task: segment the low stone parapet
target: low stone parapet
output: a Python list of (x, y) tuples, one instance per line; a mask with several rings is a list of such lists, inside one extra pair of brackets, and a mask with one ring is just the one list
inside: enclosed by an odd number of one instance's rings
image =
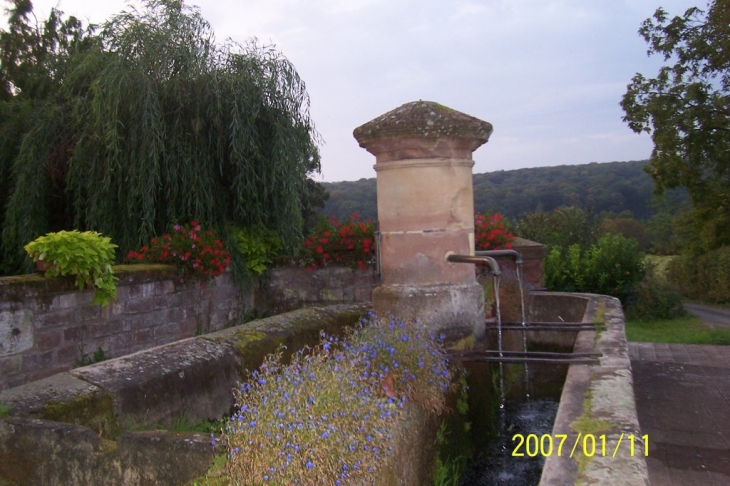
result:
[(348, 267), (328, 267), (311, 271), (297, 265), (276, 267), (258, 281), (252, 281), (248, 288), (242, 289), (235, 284), (229, 272), (207, 281), (183, 282), (173, 267), (166, 265), (122, 265), (114, 268), (118, 277), (117, 300), (106, 307), (92, 304), (93, 290), (79, 291), (69, 279), (28, 275), (0, 278), (0, 390), (20, 385), (102, 359), (121, 356), (221, 329), (244, 321), (252, 315), (267, 315), (294, 310), (306, 305), (318, 305), (342, 302), (366, 302), (371, 300), (372, 289), (378, 281), (374, 270), (353, 270)]
[(187, 483), (207, 470), (215, 454), (208, 437), (200, 434), (133, 430), (166, 426), (181, 418), (189, 422), (218, 419), (225, 416), (234, 405), (233, 389), (245, 378), (246, 372), (257, 368), (265, 356), (284, 346), (292, 351), (319, 343), (321, 331), (339, 335), (346, 327), (356, 325), (369, 309), (366, 303), (304, 309), (249, 323), (219, 332), (170, 344), (66, 372), (18, 387), (0, 392), (0, 401), (10, 409), (0, 423), (0, 484), (85, 485), (135, 485), (139, 484), (178, 485)]

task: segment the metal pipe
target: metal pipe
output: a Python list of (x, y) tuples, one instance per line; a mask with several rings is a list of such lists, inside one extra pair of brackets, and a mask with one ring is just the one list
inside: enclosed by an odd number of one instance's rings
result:
[(505, 256), (513, 258), (517, 264), (523, 264), (522, 258), (520, 253), (514, 250), (508, 249), (502, 249), (500, 250), (489, 250), (475, 251), (475, 256), (496, 257), (501, 257)]
[(450, 253), (452, 254), (448, 254), (446, 258), (448, 262), (453, 263), (458, 263), (487, 264), (491, 267), (492, 273), (496, 276), (501, 275), (501, 271), (499, 265), (495, 259), (489, 256), (481, 256), (461, 255)]

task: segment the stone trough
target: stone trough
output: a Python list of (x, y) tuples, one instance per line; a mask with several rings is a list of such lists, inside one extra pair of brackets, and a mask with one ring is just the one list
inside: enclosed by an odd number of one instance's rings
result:
[[(11, 408), (9, 415), (0, 421), (0, 485), (146, 485), (183, 485), (206, 472), (217, 452), (205, 434), (160, 431), (135, 431), (123, 429), (165, 425), (184, 415), (189, 420), (213, 419), (227, 414), (233, 404), (231, 391), (246, 369), (254, 369), (265, 355), (284, 342), (290, 351), (317, 341), (320, 330), (335, 332), (357, 321), (370, 308), (365, 305), (342, 305), (296, 311), (82, 368), (0, 393), (0, 400)], [(583, 423), (596, 425), (591, 434), (605, 435), (610, 455), (587, 457), (576, 454), (569, 458), (568, 450), (548, 456), (540, 485), (605, 484), (646, 485), (648, 478), (643, 447), (637, 440), (632, 457), (627, 436), (641, 437), (635, 406), (622, 311), (618, 300), (606, 296), (536, 292), (531, 299), (529, 317), (535, 321), (553, 321), (558, 317), (583, 322), (604, 321), (605, 331), (582, 331), (569, 337), (576, 352), (593, 351), (603, 354), (597, 365), (570, 365), (552, 435), (567, 434), (566, 444), (574, 444)], [(396, 451), (380, 476), (381, 485), (429, 485), (437, 419), (411, 409), (398, 426)], [(613, 449), (622, 433), (625, 441), (614, 458)], [(561, 341), (556, 345), (565, 346), (566, 333), (559, 333)]]

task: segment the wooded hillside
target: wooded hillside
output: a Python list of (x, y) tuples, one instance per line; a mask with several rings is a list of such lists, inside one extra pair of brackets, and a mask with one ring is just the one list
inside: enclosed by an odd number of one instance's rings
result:
[[(593, 214), (604, 212), (619, 213), (629, 209), (637, 219), (645, 220), (651, 217), (655, 212), (650, 205), (654, 186), (652, 179), (642, 170), (649, 162), (640, 161), (600, 163), (508, 170), (473, 175), (475, 206), (477, 212), (499, 212), (511, 219), (516, 219), (527, 213), (540, 209), (550, 211), (561, 206), (575, 206), (588, 210)], [(323, 184), (331, 195), (321, 213), (328, 217), (334, 215), (342, 219), (355, 212), (365, 218), (377, 219), (376, 182), (373, 178)], [(687, 196), (683, 189), (666, 194), (673, 200), (686, 200)]]

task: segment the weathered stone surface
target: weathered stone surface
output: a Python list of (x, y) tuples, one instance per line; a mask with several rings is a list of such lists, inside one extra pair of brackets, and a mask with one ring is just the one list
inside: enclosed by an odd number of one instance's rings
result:
[(433, 332), (443, 334), (448, 342), (456, 341), (473, 334), (476, 326), (484, 323), (484, 304), (482, 287), (475, 283), (471, 285), (450, 285), (421, 287), (381, 285), (373, 291), (373, 308), (377, 315), (385, 315), (392, 314), (399, 318), (409, 321), (416, 321), (421, 325)]
[[(612, 297), (583, 294), (567, 294), (591, 300), (580, 322), (592, 322), (599, 302), (604, 309), (604, 320), (606, 328), (597, 336), (595, 331), (582, 331), (577, 336), (574, 352), (598, 352), (602, 354), (599, 366), (571, 365), (566, 380), (552, 434), (567, 434), (566, 444), (574, 444), (578, 439), (579, 428), (578, 419), (590, 423), (597, 443), (597, 453), (589, 457), (552, 454), (546, 461), (540, 484), (544, 486), (572, 484), (599, 485), (606, 484), (619, 484), (645, 486), (649, 484), (647, 465), (640, 446), (632, 456), (628, 442), (628, 435), (641, 436), (634, 395), (623, 314), (620, 302)], [(605, 435), (607, 454), (603, 454), (600, 447), (600, 435)], [(561, 312), (565, 312), (566, 300), (556, 299)], [(616, 448), (622, 433), (624, 442), (623, 446)]]
[(167, 345), (73, 370), (72, 375), (107, 391), (113, 398), (115, 414), (121, 424), (143, 425), (168, 424), (177, 417), (185, 416), (190, 420), (205, 420), (219, 418), (230, 409), (233, 403), (231, 392), (239, 379), (236, 355), (232, 349), (200, 338), (192, 338)]
[(161, 485), (179, 485), (186, 484), (202, 474), (208, 469), (216, 454), (220, 454), (222, 447), (213, 447), (209, 436), (204, 434), (190, 433), (174, 433), (163, 431), (147, 431), (143, 432), (125, 432), (120, 435), (117, 442), (119, 459), (123, 467), (122, 482), (116, 484)]
[(491, 124), (436, 103), (424, 101), (405, 104), (355, 129), (354, 134), (360, 145), (376, 157), (377, 187), (382, 285), (372, 293), (375, 312), (388, 313), (409, 320), (418, 319), (433, 331), (461, 337), (468, 325), (475, 333), (483, 318), (483, 294), (474, 290), (476, 284), (473, 265), (454, 265), (446, 262), (447, 253), (474, 254), (474, 219), (472, 169), (472, 151), (487, 141), (492, 131)]
[(86, 427), (59, 422), (35, 419), (12, 418), (0, 421), (0, 483), (4, 485), (83, 486), (155, 485), (166, 486), (176, 486), (187, 484), (207, 470), (215, 454), (221, 452), (210, 445), (210, 440), (205, 434), (185, 433), (172, 433), (163, 431), (125, 432), (115, 442), (103, 439)]
[(371, 308), (369, 304), (359, 303), (307, 308), (259, 320), (243, 325), (206, 335), (205, 339), (233, 348), (240, 358), (240, 367), (241, 373), (255, 369), (260, 365), (266, 355), (276, 352), (283, 346), (284, 357), (289, 355), (305, 346), (312, 346), (319, 343), (321, 332), (337, 336), (341, 335), (346, 328), (357, 325)]
[(378, 163), (394, 160), (402, 160), (420, 158), (441, 158), (470, 159), (473, 151), (487, 141), (493, 130), (491, 124), (434, 102), (420, 100), (404, 104), (355, 129), (353, 135), (361, 146), (377, 157)]
[(6, 356), (23, 352), (33, 347), (34, 343), (32, 320), (34, 316), (33, 312), (29, 310), (9, 310), (7, 311), (0, 311), (0, 356)]
[(71, 402), (90, 395), (100, 394), (102, 390), (97, 386), (77, 378), (68, 373), (60, 373), (51, 377), (0, 392), (0, 401), (9, 406), (11, 415), (42, 417), (44, 409), (50, 404)]

